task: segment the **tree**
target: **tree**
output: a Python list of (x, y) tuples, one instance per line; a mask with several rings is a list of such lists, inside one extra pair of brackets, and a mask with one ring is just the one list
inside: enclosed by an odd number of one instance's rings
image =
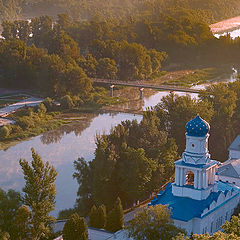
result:
[(91, 209), (91, 211), (89, 215), (89, 226), (100, 229), (105, 227), (106, 223), (106, 209), (105, 205), (102, 205), (97, 208), (96, 207), (94, 204)]
[(222, 227), (224, 231), (224, 232), (229, 234), (233, 233), (239, 237), (240, 237), (240, 214), (237, 216), (232, 216), (232, 217), (229, 223), (227, 220), (222, 226)]
[(97, 224), (97, 228), (103, 229), (106, 225), (106, 209), (105, 205), (102, 204), (102, 205), (98, 207), (98, 216), (97, 220), (98, 220)]
[(24, 196), (22, 200), (25, 205), (31, 209), (30, 215), (29, 226), (28, 226), (31, 239), (37, 240), (44, 236), (48, 235), (50, 231), (49, 223), (56, 219), (48, 214), (54, 210), (55, 205), (56, 187), (54, 183), (56, 179), (57, 173), (54, 167), (49, 164), (49, 162), (44, 163), (39, 155), (35, 151), (32, 147), (32, 159), (31, 165), (25, 160), (20, 159), (19, 162), (22, 168), (24, 176), (25, 181), (25, 187), (23, 188)]
[(166, 240), (170, 239), (174, 237), (180, 233), (184, 233), (184, 231), (178, 228), (173, 225), (173, 221), (170, 217), (171, 213), (167, 206), (159, 205), (155, 205), (157, 206), (151, 206), (143, 209), (130, 221), (128, 227), (127, 225), (128, 234), (129, 232), (129, 237), (131, 237), (137, 240), (143, 240), (141, 239), (152, 240), (160, 239), (162, 240)]
[(2, 231), (3, 232), (7, 232), (12, 235), (13, 234), (17, 231), (16, 230), (14, 225), (14, 221), (16, 214), (17, 210), (20, 206), (21, 204), (21, 200), (20, 193), (17, 192), (13, 190), (8, 190), (10, 191), (6, 192), (1, 189), (0, 190), (0, 228)]
[(194, 118), (198, 114), (204, 119), (209, 122), (214, 114), (214, 110), (211, 103), (208, 101), (201, 101), (191, 97), (191, 95), (181, 96), (174, 94), (170, 94), (167, 96), (162, 98), (160, 103), (155, 107), (156, 114), (160, 121), (160, 125), (159, 128), (164, 131), (168, 132), (169, 136), (175, 139), (176, 143), (178, 147), (178, 153), (181, 154), (184, 150), (185, 146), (185, 142), (183, 140), (185, 137), (185, 126), (187, 122)]
[(60, 103), (62, 108), (65, 109), (70, 109), (74, 107), (74, 104), (72, 98), (68, 95), (66, 95), (60, 99)]
[(97, 67), (97, 77), (107, 79), (115, 79), (118, 70), (117, 69), (116, 62), (112, 59), (106, 58), (102, 58), (100, 59), (99, 59)]
[(76, 213), (75, 213), (71, 215), (70, 219), (67, 220), (64, 226), (63, 231), (63, 239), (66, 240), (88, 240), (88, 230), (85, 219), (82, 217), (78, 217), (80, 216)]
[(67, 64), (64, 74), (64, 82), (66, 90), (66, 91), (68, 94), (84, 96), (88, 94), (92, 89), (92, 83), (90, 79), (88, 78), (86, 74), (81, 67), (77, 66), (78, 65)]
[(15, 219), (14, 224), (16, 227), (16, 231), (17, 239), (20, 240), (24, 240), (28, 239), (28, 233), (30, 221), (31, 214), (27, 206), (23, 205), (17, 210)]
[(8, 136), (10, 133), (10, 131), (8, 127), (6, 126), (2, 126), (0, 129), (0, 139), (5, 139), (7, 136), (8, 138)]
[(90, 212), (89, 217), (89, 226), (96, 228), (97, 228), (97, 221), (98, 215), (98, 211), (95, 205), (93, 205)]
[(123, 228), (124, 224), (124, 214), (120, 198), (118, 197), (115, 203), (114, 204), (113, 209), (108, 213), (107, 218), (106, 229), (112, 232), (115, 232)]

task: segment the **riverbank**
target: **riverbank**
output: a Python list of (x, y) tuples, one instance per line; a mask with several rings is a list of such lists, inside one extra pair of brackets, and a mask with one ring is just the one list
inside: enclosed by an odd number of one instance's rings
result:
[[(99, 95), (95, 95), (96, 104), (86, 104), (80, 107), (74, 107), (70, 109), (61, 110), (59, 107), (57, 112), (43, 114), (39, 113), (27, 113), (26, 120), (27, 127), (20, 128), (18, 125), (6, 125), (9, 129), (10, 133), (8, 136), (0, 140), (0, 150), (5, 149), (17, 143), (41, 134), (58, 128), (63, 125), (72, 124), (73, 122), (86, 121), (87, 118), (85, 114), (94, 114), (92, 115), (111, 113), (109, 114), (127, 113), (135, 115), (142, 115), (143, 111), (152, 105), (151, 101), (146, 103), (147, 99), (151, 99), (151, 96), (159, 96), (159, 102), (160, 98), (168, 94), (166, 91), (161, 93), (161, 92), (151, 89), (143, 89), (143, 95), (144, 99), (140, 99), (138, 88), (132, 87), (119, 87), (114, 90), (114, 98), (109, 96), (109, 92), (105, 89), (99, 87)], [(221, 69), (221, 70), (213, 68), (203, 68), (205, 69), (189, 70), (184, 70), (169, 72), (164, 72), (160, 77), (146, 81), (147, 84), (160, 85), (166, 84), (171, 85), (189, 87), (204, 83), (213, 79), (217, 80), (218, 76), (223, 74), (226, 70)], [(9, 118), (16, 122), (18, 121), (18, 113), (14, 113), (9, 116)], [(12, 105), (20, 106), (24, 106), (22, 102)], [(9, 106), (3, 109), (12, 109)], [(28, 101), (28, 105), (33, 102)], [(74, 116), (74, 118), (69, 118), (69, 116)], [(33, 118), (29, 116), (33, 114)], [(66, 113), (68, 116), (66, 119)], [(41, 103), (37, 101), (38, 104)]]

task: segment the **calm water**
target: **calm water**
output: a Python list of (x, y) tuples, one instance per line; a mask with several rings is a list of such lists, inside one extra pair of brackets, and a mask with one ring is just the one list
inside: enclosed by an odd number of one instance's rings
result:
[[(95, 134), (108, 133), (110, 129), (126, 119), (131, 120), (136, 119), (140, 121), (142, 117), (141, 115), (128, 114), (123, 113), (111, 114), (107, 113), (98, 115), (94, 114), (88, 114), (84, 115), (85, 119), (77, 121), (67, 126), (63, 126), (58, 129), (33, 138), (27, 141), (22, 142), (12, 147), (5, 151), (0, 151), (0, 188), (7, 190), (11, 188), (20, 191), (24, 185), (24, 181), (22, 173), (18, 163), (19, 159), (22, 158), (31, 161), (31, 147), (33, 147), (41, 156), (44, 161), (49, 161), (57, 169), (58, 173), (56, 183), (57, 187), (56, 208), (53, 214), (55, 217), (60, 210), (72, 207), (75, 202), (78, 185), (76, 181), (72, 177), (74, 170), (73, 165), (73, 161), (79, 157), (83, 157), (88, 161), (94, 158), (95, 142)], [(156, 94), (144, 99), (142, 105), (143, 109), (156, 105), (160, 101), (162, 97), (168, 95), (170, 92), (156, 92)], [(197, 96), (196, 94), (192, 94), (193, 98)], [(185, 93), (178, 93), (181, 95), (185, 95)], [(229, 78), (228, 80), (234, 80)]]

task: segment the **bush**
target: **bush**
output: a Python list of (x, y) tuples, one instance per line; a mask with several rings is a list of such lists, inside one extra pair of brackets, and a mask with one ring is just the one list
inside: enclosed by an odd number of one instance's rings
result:
[(12, 128), (11, 132), (14, 134), (17, 134), (21, 132), (22, 130), (22, 128), (20, 126), (16, 125), (12, 125), (11, 128)]
[(63, 231), (63, 239), (66, 240), (88, 240), (88, 230), (86, 222), (84, 218), (79, 216), (77, 213), (71, 215), (70, 219), (67, 220), (64, 226)]
[(47, 111), (47, 109), (43, 103), (41, 103), (38, 105), (38, 109), (37, 112), (41, 114), (41, 113), (45, 114)]
[(31, 127), (34, 127), (34, 122), (30, 117), (26, 116), (19, 118), (17, 122), (17, 126), (18, 125), (24, 130), (25, 130)]
[(74, 104), (72, 98), (68, 95), (66, 95), (60, 99), (60, 103), (62, 108), (65, 109), (70, 109), (74, 107)]
[(5, 126), (1, 127), (0, 130), (0, 139), (4, 139), (9, 136), (10, 132), (10, 130), (6, 124)]
[(55, 109), (55, 104), (53, 99), (48, 97), (45, 99), (44, 99), (43, 103), (45, 106), (48, 112), (50, 111), (54, 111)]

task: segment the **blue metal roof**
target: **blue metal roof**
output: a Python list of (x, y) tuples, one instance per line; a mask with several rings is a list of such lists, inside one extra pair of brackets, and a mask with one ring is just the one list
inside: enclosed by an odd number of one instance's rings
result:
[(157, 205), (159, 204), (166, 205), (170, 208), (172, 213), (171, 218), (187, 222), (193, 218), (198, 217), (196, 218), (201, 218), (201, 214), (203, 213), (204, 209), (209, 208), (212, 202), (217, 200), (222, 191), (225, 195), (226, 195), (228, 191), (239, 190), (238, 188), (226, 183), (219, 181), (217, 183), (218, 192), (212, 192), (207, 199), (203, 200), (196, 200), (186, 197), (178, 197), (173, 195), (172, 192), (172, 184), (168, 184), (168, 185), (165, 190), (166, 191), (161, 191), (151, 202), (149, 205)]
[(229, 148), (229, 150), (233, 150), (240, 151), (240, 135), (238, 135), (232, 143)]
[(193, 119), (188, 122), (185, 127), (186, 131), (188, 136), (203, 137), (208, 133), (210, 129), (210, 125), (198, 115)]

